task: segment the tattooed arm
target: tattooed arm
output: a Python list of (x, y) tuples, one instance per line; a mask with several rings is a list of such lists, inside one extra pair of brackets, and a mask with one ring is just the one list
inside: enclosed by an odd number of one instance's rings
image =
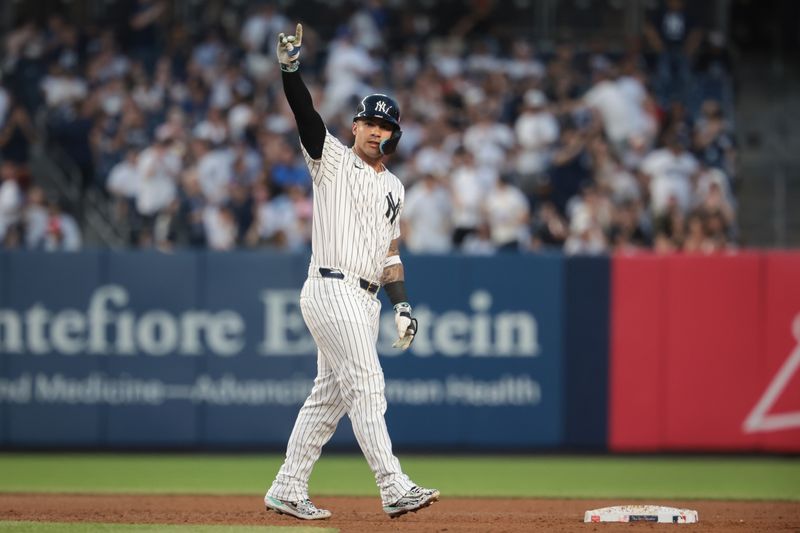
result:
[(380, 281), (394, 307), (396, 324), (398, 332), (398, 339), (392, 346), (404, 350), (409, 347), (417, 331), (417, 319), (411, 316), (412, 309), (407, 298), (404, 282), (404, 269), (399, 256), (399, 239), (394, 239), (390, 245), (384, 265), (384, 270)]
[(385, 264), (389, 264), (384, 269), (380, 281), (381, 285), (385, 286), (393, 282), (404, 281), (404, 269), (402, 264), (399, 259), (399, 238), (391, 241)]

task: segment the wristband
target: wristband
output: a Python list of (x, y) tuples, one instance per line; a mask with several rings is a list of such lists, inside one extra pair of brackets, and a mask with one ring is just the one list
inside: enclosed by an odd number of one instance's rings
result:
[(402, 303), (407, 303), (408, 301), (404, 284), (404, 281), (395, 281), (385, 285), (383, 287), (389, 299), (393, 306)]
[(299, 64), (300, 64), (299, 60), (294, 60), (296, 61), (293, 61), (289, 64), (280, 63), (280, 69), (284, 72), (290, 73), (295, 72), (299, 69)]

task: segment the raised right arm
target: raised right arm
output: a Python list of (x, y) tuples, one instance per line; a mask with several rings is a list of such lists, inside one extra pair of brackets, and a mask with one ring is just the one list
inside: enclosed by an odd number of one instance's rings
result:
[(299, 73), (299, 57), (302, 41), (302, 25), (298, 23), (295, 35), (286, 37), (282, 32), (279, 37), (276, 51), (282, 73), (282, 78), (285, 95), (295, 117), (301, 142), (309, 156), (316, 161), (321, 158), (326, 133), (326, 129), (321, 117), (314, 108), (312, 98)]
[(282, 78), (285, 95), (295, 117), (301, 142), (311, 158), (317, 160), (321, 158), (326, 133), (326, 129), (322, 118), (314, 108), (311, 96), (298, 71), (292, 72), (282, 71)]

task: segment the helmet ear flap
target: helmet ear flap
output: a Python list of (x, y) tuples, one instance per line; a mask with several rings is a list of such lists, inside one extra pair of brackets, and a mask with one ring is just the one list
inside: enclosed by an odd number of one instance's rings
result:
[(380, 144), (380, 152), (384, 155), (389, 155), (395, 152), (400, 139), (402, 135), (402, 131), (398, 128), (393, 131), (393, 132), (389, 138), (384, 140)]

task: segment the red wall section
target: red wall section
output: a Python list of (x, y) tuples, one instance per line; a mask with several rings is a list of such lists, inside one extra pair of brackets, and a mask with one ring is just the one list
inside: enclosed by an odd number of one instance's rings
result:
[(611, 317), (609, 388), (609, 444), (612, 449), (623, 451), (654, 451), (660, 447), (662, 440), (660, 423), (664, 414), (662, 401), (664, 381), (660, 378), (665, 332), (663, 306), (653, 305), (663, 299), (666, 292), (665, 278), (666, 268), (665, 262), (656, 256), (645, 255), (616, 258), (612, 262), (611, 285), (612, 312)]
[(764, 359), (763, 364), (764, 378), (753, 401), (753, 407), (760, 404), (764, 409), (760, 414), (754, 409), (750, 411), (749, 424), (746, 430), (758, 435), (765, 448), (777, 451), (800, 451), (800, 253), (772, 252), (766, 258)]
[(756, 437), (743, 433), (741, 426), (760, 385), (761, 365), (759, 337), (761, 278), (761, 256), (754, 254), (739, 254), (735, 256), (677, 256), (665, 258), (668, 272), (668, 289), (665, 302), (668, 330), (664, 354), (665, 406), (665, 447), (672, 449), (696, 448), (723, 449), (752, 448), (757, 444)]
[(721, 256), (615, 256), (612, 263), (609, 448), (616, 451), (701, 450), (741, 450), (800, 451), (800, 252), (748, 252)]

